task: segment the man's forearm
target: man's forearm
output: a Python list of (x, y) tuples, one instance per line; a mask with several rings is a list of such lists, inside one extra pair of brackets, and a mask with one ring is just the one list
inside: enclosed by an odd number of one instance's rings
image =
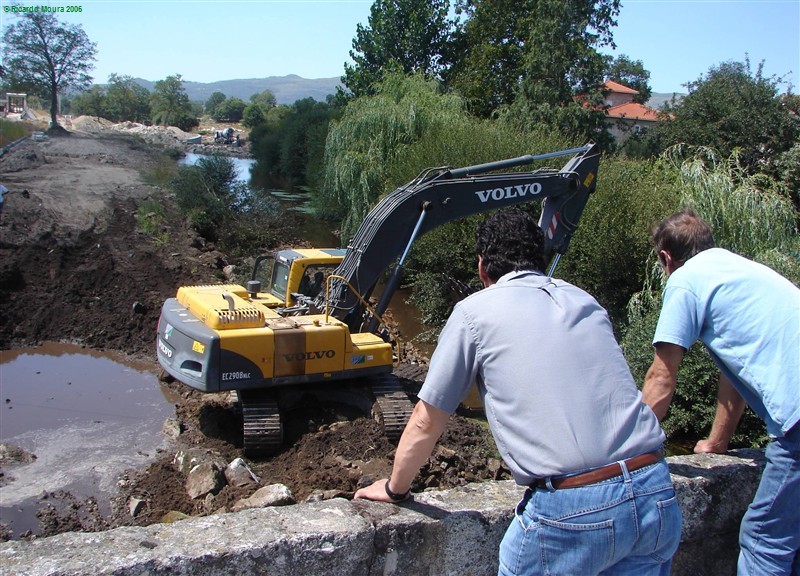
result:
[(416, 406), (400, 440), (396, 451), (391, 479), (391, 489), (395, 492), (406, 492), (410, 487), (416, 474), (429, 457), (436, 443), (446, 427), (450, 415), (422, 401), (419, 401)]
[(389, 496), (388, 490), (395, 494), (404, 494), (409, 491), (414, 478), (421, 467), (429, 457), (437, 441), (446, 427), (450, 414), (420, 400), (415, 407), (398, 445), (395, 456), (391, 479), (378, 480), (369, 486), (360, 489), (355, 493), (354, 498), (363, 498), (390, 502), (397, 501)]
[(659, 343), (657, 345), (653, 362), (646, 375), (642, 392), (643, 400), (653, 411), (660, 421), (665, 417), (673, 396), (677, 381), (677, 372), (684, 354), (684, 348), (673, 344)]
[(713, 452), (722, 453), (726, 451), (731, 438), (740, 420), (746, 406), (746, 402), (724, 375), (720, 374), (716, 414), (709, 437), (698, 442), (695, 448), (695, 452)]

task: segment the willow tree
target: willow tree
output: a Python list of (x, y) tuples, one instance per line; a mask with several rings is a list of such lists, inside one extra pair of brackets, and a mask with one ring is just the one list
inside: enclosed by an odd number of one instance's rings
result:
[(388, 181), (394, 159), (403, 153), (403, 149), (420, 139), (429, 136), (443, 126), (463, 122), (464, 112), (461, 100), (455, 96), (441, 95), (437, 82), (426, 80), (420, 76), (405, 77), (401, 74), (389, 73), (377, 87), (377, 94), (352, 100), (346, 107), (341, 119), (332, 125), (328, 135), (325, 152), (325, 183), (319, 200), (321, 211), (328, 215), (344, 216), (342, 230), (344, 239), (355, 231), (368, 211), (380, 197), (401, 183)]
[(59, 94), (68, 89), (83, 90), (91, 86), (92, 78), (89, 74), (93, 68), (96, 54), (96, 44), (90, 41), (87, 35), (80, 25), (63, 23), (50, 12), (25, 12), (20, 15), (18, 21), (7, 28), (3, 36), (6, 82), (11, 87), (17, 90), (28, 90), (49, 96), (50, 102), (51, 128), (61, 128), (57, 121)]

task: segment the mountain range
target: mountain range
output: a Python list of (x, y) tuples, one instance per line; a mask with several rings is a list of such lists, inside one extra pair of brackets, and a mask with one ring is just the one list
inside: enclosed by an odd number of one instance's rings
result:
[[(215, 92), (221, 92), (227, 97), (240, 98), (246, 102), (250, 102), (250, 97), (267, 89), (271, 90), (275, 96), (278, 104), (290, 105), (298, 100), (310, 97), (318, 101), (325, 101), (327, 96), (336, 93), (337, 86), (341, 86), (340, 77), (308, 79), (295, 75), (260, 78), (226, 80), (207, 83), (184, 81), (183, 86), (190, 100), (203, 103)], [(647, 104), (649, 108), (658, 109), (672, 98), (673, 93), (653, 93)], [(156, 82), (137, 78), (136, 82), (152, 92)]]
[[(341, 85), (339, 77), (328, 78), (308, 79), (295, 75), (264, 77), (260, 78), (226, 80), (207, 83), (184, 81), (183, 86), (190, 100), (203, 103), (215, 92), (220, 92), (230, 98), (239, 98), (249, 103), (251, 95), (260, 93), (267, 89), (271, 90), (275, 96), (278, 104), (290, 105), (298, 100), (310, 97), (318, 101), (325, 101), (328, 94), (335, 94), (337, 86)], [(152, 92), (155, 86), (155, 82), (137, 78), (136, 82)]]

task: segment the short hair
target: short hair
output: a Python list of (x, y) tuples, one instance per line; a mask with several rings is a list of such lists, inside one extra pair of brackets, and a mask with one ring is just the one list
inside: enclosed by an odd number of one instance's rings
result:
[(517, 209), (499, 211), (480, 224), (476, 231), (476, 251), (482, 259), (483, 269), (490, 279), (495, 282), (504, 275), (512, 271), (529, 270), (544, 271), (546, 260), (544, 233), (533, 218), (524, 211)]
[(652, 234), (652, 241), (657, 255), (663, 250), (668, 252), (676, 262), (683, 263), (700, 252), (714, 247), (715, 245), (710, 225), (691, 209), (685, 209), (671, 215), (663, 220), (654, 230)]

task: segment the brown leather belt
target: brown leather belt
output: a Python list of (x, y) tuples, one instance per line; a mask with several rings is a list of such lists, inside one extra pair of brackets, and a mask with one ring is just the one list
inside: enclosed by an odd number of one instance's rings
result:
[[(589, 485), (616, 477), (622, 475), (622, 469), (619, 463), (615, 463), (583, 473), (571, 476), (555, 478), (550, 478), (550, 484), (553, 489), (563, 489), (580, 487)], [(664, 455), (664, 451), (660, 449), (624, 461), (627, 470), (631, 472), (656, 463), (663, 459)], [(548, 478), (542, 478), (534, 483), (530, 488), (539, 488), (550, 489), (547, 482)]]

